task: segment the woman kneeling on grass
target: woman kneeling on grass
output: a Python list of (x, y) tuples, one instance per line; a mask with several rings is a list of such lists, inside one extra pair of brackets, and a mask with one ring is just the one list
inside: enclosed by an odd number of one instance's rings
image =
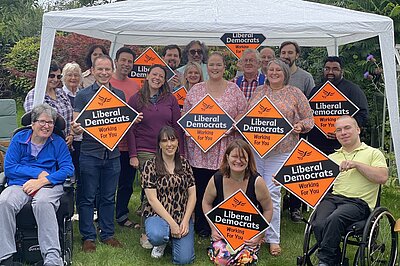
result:
[(146, 235), (153, 246), (151, 254), (152, 258), (159, 258), (163, 256), (167, 244), (171, 239), (172, 245), (172, 255), (174, 264), (188, 264), (193, 262), (195, 256), (194, 251), (194, 226), (191, 218), (194, 208), (196, 200), (196, 195), (195, 182), (191, 168), (188, 162), (179, 153), (177, 132), (172, 127), (164, 126), (160, 131), (158, 135), (158, 144), (155, 158), (149, 160), (145, 163), (142, 175), (142, 183), (148, 202), (144, 209)]
[[(203, 200), (202, 205), (204, 213), (208, 212), (215, 206), (241, 188), (252, 202), (261, 212), (269, 223), (271, 220), (273, 211), (271, 198), (267, 187), (262, 177), (257, 173), (255, 160), (249, 144), (239, 138), (230, 143), (226, 149), (220, 169), (210, 180), (207, 186)], [(264, 233), (252, 239), (244, 241), (245, 245), (234, 254), (232, 249), (217, 231), (210, 223), (212, 230), (211, 236), (212, 240), (211, 246), (208, 249), (208, 255), (215, 265), (255, 265), (258, 259), (258, 253), (260, 246), (264, 239)]]

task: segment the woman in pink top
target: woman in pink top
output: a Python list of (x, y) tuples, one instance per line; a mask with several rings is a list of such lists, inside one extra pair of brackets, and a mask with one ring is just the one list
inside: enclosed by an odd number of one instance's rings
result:
[(266, 95), (293, 126), (294, 130), (287, 136), (265, 156), (261, 158), (255, 153), (257, 168), (258, 172), (262, 175), (269, 189), (273, 203), (273, 216), (271, 222), (271, 227), (266, 230), (266, 242), (270, 244), (270, 253), (274, 256), (279, 256), (281, 252), (280, 243), (280, 204), (281, 200), (280, 187), (273, 184), (272, 177), (287, 158), (290, 152), (298, 142), (300, 133), (307, 133), (314, 125), (312, 111), (306, 98), (302, 92), (298, 88), (288, 85), (290, 77), (290, 71), (288, 65), (279, 59), (274, 59), (268, 64), (267, 73), (267, 81), (264, 85), (257, 88), (249, 102), (249, 108), (255, 105), (260, 99)]
[[(209, 76), (209, 80), (197, 84), (192, 87), (188, 93), (184, 105), (183, 110), (184, 114), (200, 101), (206, 94), (210, 94), (229, 115), (236, 120), (244, 114), (247, 108), (247, 102), (243, 94), (235, 83), (230, 82), (224, 79), (223, 75), (225, 71), (225, 62), (223, 56), (217, 52), (213, 52), (209, 57), (207, 65), (207, 71)], [(195, 231), (201, 236), (209, 236), (211, 231), (207, 221), (203, 213), (201, 204), (205, 190), (209, 180), (219, 168), (227, 145), (234, 139), (240, 137), (239, 133), (233, 131), (225, 136), (217, 143), (205, 153), (197, 145), (190, 137), (186, 137), (186, 154), (189, 162), (192, 167), (196, 185), (196, 193), (197, 197), (195, 209)]]

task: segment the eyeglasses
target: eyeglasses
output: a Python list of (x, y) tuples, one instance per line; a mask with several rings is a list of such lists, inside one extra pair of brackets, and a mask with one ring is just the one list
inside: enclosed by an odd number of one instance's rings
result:
[(242, 63), (246, 63), (244, 64), (248, 63), (253, 64), (257, 62), (257, 60), (252, 58), (250, 59), (240, 59), (241, 64)]
[(50, 127), (54, 126), (54, 121), (38, 120), (33, 121), (35, 122), (39, 122), (37, 123), (41, 126), (45, 126), (46, 124)]
[(62, 77), (62, 75), (60, 74), (58, 75), (54, 74), (50, 74), (49, 73), (48, 78), (55, 78), (56, 76), (57, 79), (61, 79)]
[(324, 67), (323, 70), (325, 72), (330, 72), (330, 71), (335, 72), (339, 72), (342, 70), (340, 68), (336, 67), (331, 68), (327, 67)]
[(193, 57), (197, 52), (198, 55), (202, 55), (203, 53), (201, 49), (196, 49), (198, 50), (194, 49), (193, 50), (189, 50), (189, 52)]

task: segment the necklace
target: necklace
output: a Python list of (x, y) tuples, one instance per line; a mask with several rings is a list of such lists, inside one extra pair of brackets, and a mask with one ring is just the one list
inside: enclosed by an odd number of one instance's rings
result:
[[(354, 154), (350, 160), (351, 161), (353, 161), (358, 152), (358, 149)], [(346, 161), (348, 160), (348, 159), (343, 151), (342, 153)]]

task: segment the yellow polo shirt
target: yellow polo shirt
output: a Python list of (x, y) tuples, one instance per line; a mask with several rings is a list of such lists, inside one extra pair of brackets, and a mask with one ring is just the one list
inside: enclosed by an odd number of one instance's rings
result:
[[(369, 206), (371, 210), (375, 208), (379, 189), (379, 185), (370, 181), (365, 177), (356, 169), (352, 169), (341, 173), (340, 173), (336, 179), (333, 188), (333, 194), (340, 195), (350, 198), (359, 198), (365, 201)], [(362, 143), (360, 147), (349, 153), (342, 148), (339, 149), (328, 157), (338, 164), (345, 160), (351, 160), (363, 163), (375, 167), (387, 167), (385, 158), (382, 152), (379, 150)]]

